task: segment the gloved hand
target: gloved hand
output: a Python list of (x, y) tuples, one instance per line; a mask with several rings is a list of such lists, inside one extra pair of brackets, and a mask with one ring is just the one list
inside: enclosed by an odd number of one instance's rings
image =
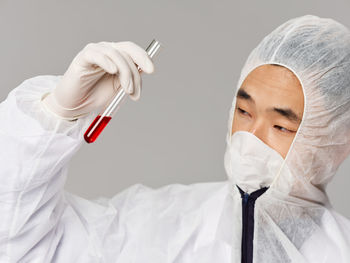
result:
[(128, 41), (122, 42), (103, 42), (87, 44), (77, 55), (72, 62), (60, 81), (52, 92), (43, 94), (41, 101), (44, 107), (50, 112), (63, 119), (74, 120), (87, 114), (107, 104), (117, 93), (121, 87), (128, 94), (132, 100), (136, 101), (140, 98), (142, 82), (137, 66), (144, 72), (149, 74), (154, 71), (154, 64), (144, 49), (132, 42)]

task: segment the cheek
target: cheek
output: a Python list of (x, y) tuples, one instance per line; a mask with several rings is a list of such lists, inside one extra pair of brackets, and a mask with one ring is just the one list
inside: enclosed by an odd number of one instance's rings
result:
[(237, 129), (238, 123), (237, 122), (237, 118), (235, 115), (232, 122), (232, 127), (231, 134), (233, 134)]
[(281, 134), (277, 131), (270, 130), (269, 133), (268, 138), (268, 145), (275, 150), (280, 153), (283, 158), (285, 158), (293, 140), (294, 136), (295, 135), (289, 136)]
[(241, 130), (248, 130), (249, 128), (249, 120), (246, 118), (239, 116), (239, 112), (236, 110), (234, 114), (234, 118), (233, 118), (231, 134), (232, 134), (236, 131)]

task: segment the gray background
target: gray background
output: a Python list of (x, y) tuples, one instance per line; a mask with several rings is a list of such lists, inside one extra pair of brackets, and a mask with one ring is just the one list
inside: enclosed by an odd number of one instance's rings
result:
[[(132, 41), (145, 48), (154, 37), (163, 42), (164, 48), (155, 60), (156, 70), (154, 75), (143, 75), (143, 90), (140, 100), (136, 102), (129, 100), (121, 107), (115, 117), (95, 143), (89, 145), (85, 143), (71, 161), (67, 190), (87, 198), (95, 198), (100, 196), (111, 197), (127, 187), (139, 183), (154, 187), (175, 183), (189, 184), (197, 182), (226, 180), (223, 162), (228, 116), (235, 86), (241, 69), (249, 53), (264, 37), (280, 24), (293, 17), (309, 14), (332, 18), (350, 27), (350, 2), (336, 0), (328, 1), (311, 0), (305, 1), (217, 1), (191, 0), (163, 1), (135, 1), (131, 0), (113, 1), (80, 0), (76, 1), (13, 1), (0, 1), (0, 20), (1, 42), (0, 55), (1, 89), (0, 100), (4, 100), (9, 92), (25, 79), (38, 75), (60, 75), (64, 73), (74, 56), (89, 42), (111, 41)], [(329, 186), (329, 195), (336, 209), (350, 219), (350, 207), (347, 202), (350, 179), (348, 172), (350, 164), (348, 158), (340, 168), (337, 175)]]

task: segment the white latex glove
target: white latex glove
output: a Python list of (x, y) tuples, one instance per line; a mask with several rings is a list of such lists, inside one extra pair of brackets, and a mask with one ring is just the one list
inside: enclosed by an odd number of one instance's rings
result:
[(87, 44), (77, 55), (74, 59), (58, 84), (51, 93), (46, 93), (41, 97), (41, 101), (45, 109), (62, 119), (73, 120), (88, 114), (93, 111), (101, 107), (107, 106), (107, 104), (116, 94), (122, 87), (132, 100), (136, 101), (140, 98), (142, 82), (137, 66), (139, 66), (143, 72), (150, 74), (154, 71), (154, 64), (144, 49), (132, 42), (128, 41), (122, 42), (103, 42)]

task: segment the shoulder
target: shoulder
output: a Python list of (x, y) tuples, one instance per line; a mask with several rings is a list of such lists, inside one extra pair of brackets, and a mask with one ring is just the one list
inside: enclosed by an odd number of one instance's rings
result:
[[(312, 259), (318, 261), (316, 262), (330, 260), (330, 262), (349, 262), (350, 256), (348, 249), (350, 246), (350, 220), (336, 211), (332, 208), (323, 208), (324, 210), (323, 216), (319, 222), (317, 222), (317, 227), (314, 227), (315, 231), (309, 237), (306, 241), (301, 248), (301, 252), (310, 260)], [(324, 248), (318, 252), (317, 255), (313, 252), (319, 250), (320, 246)]]
[(340, 229), (338, 230), (343, 233), (344, 237), (347, 241), (350, 246), (350, 219), (346, 217), (338, 212), (334, 210), (332, 210), (332, 213), (335, 220)]

